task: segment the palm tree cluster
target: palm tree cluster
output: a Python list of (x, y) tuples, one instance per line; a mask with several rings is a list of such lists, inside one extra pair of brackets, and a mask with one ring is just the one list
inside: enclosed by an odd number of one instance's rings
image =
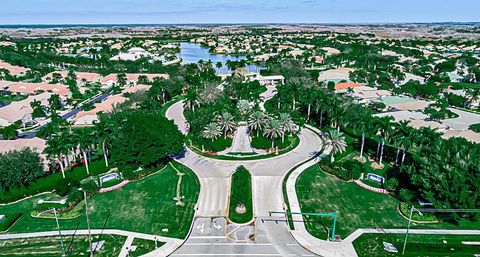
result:
[[(376, 160), (380, 164), (386, 160), (400, 167), (398, 172), (394, 174), (400, 181), (396, 192), (417, 189), (411, 194), (423, 197), (436, 204), (444, 206), (478, 208), (480, 204), (464, 201), (457, 202), (453, 199), (469, 199), (464, 196), (475, 194), (475, 186), (479, 184), (480, 166), (477, 159), (472, 159), (480, 150), (480, 145), (469, 142), (462, 138), (442, 139), (441, 134), (435, 130), (428, 128), (414, 129), (406, 122), (394, 122), (392, 117), (384, 117), (373, 115), (374, 111), (368, 107), (354, 102), (348, 96), (334, 93), (323, 87), (314, 87), (297, 85), (296, 92), (308, 91), (308, 97), (292, 92), (290, 87), (277, 87), (278, 93), (266, 106), (279, 112), (289, 112), (296, 117), (301, 117), (308, 122), (328, 131), (327, 142), (332, 146), (334, 154), (342, 152), (345, 148), (343, 134), (336, 133), (341, 131), (358, 139), (359, 156), (363, 158), (367, 149), (372, 152)], [(466, 189), (452, 191), (447, 189), (459, 187), (464, 182)], [(469, 179), (460, 179), (462, 175)]]
[(228, 133), (234, 131), (236, 127), (236, 123), (233, 115), (228, 112), (224, 112), (216, 116), (215, 121), (208, 124), (207, 125), (204, 129), (202, 133), (203, 137), (204, 137), (213, 141), (219, 137), (223, 132), (224, 139), (226, 139)]
[(50, 135), (45, 152), (55, 166), (58, 165), (62, 173), (63, 178), (65, 178), (65, 172), (68, 167), (72, 165), (77, 164), (79, 160), (84, 163), (87, 174), (90, 174), (89, 164), (91, 160), (92, 152), (101, 147), (104, 156), (105, 164), (108, 168), (109, 164), (108, 161), (110, 142), (111, 128), (105, 122), (101, 122), (91, 129), (90, 127), (73, 129), (69, 127), (63, 127), (57, 133)]
[(286, 113), (280, 113), (277, 118), (273, 118), (267, 115), (260, 111), (256, 111), (251, 113), (248, 119), (248, 126), (251, 131), (255, 131), (258, 138), (259, 132), (263, 130), (263, 135), (271, 139), (272, 141), (272, 150), (274, 147), (274, 143), (277, 138), (282, 138), (282, 144), (284, 141), (286, 133), (293, 133), (298, 130), (298, 126), (294, 123), (290, 114)]

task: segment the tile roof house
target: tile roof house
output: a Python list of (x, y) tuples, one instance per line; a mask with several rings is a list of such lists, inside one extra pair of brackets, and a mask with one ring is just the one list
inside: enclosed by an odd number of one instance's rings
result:
[(143, 90), (147, 90), (152, 86), (146, 85), (137, 85), (135, 86), (128, 87), (123, 90), (121, 94), (117, 94), (109, 97), (103, 101), (95, 104), (93, 109), (88, 111), (81, 111), (75, 115), (74, 119), (73, 117), (75, 127), (76, 126), (90, 126), (97, 122), (99, 113), (105, 113), (112, 112), (115, 106), (124, 102), (128, 99), (122, 95), (128, 93), (132, 93), (137, 92)]
[[(83, 72), (75, 72), (77, 82), (80, 82), (84, 80), (90, 82), (100, 82), (102, 78), (102, 76), (101, 75), (97, 73)], [(64, 71), (55, 71), (48, 74), (43, 77), (42, 79), (47, 82), (52, 80), (52, 77), (54, 73), (56, 73), (60, 74), (62, 78), (66, 78), (68, 75), (68, 71)]]
[(349, 79), (349, 73), (355, 71), (355, 69), (351, 68), (339, 68), (335, 69), (332, 69), (324, 71), (323, 71), (319, 74), (318, 81), (320, 82), (324, 81), (328, 81), (339, 82), (343, 80), (347, 81), (351, 81)]
[(5, 69), (9, 71), (10, 75), (17, 76), (25, 74), (26, 72), (30, 70), (31, 69), (19, 66), (12, 65), (6, 62), (0, 60), (0, 69)]
[(10, 92), (19, 94), (24, 95), (33, 95), (39, 92), (48, 92), (59, 95), (64, 97), (68, 97), (70, 95), (70, 91), (67, 86), (60, 84), (35, 83), (21, 82), (16, 82), (9, 85), (5, 90)]
[(353, 88), (360, 87), (361, 85), (360, 83), (350, 82), (341, 82), (336, 84), (334, 89), (336, 90), (334, 91), (344, 90), (349, 88)]
[(48, 100), (52, 94), (46, 92), (38, 95), (30, 96), (26, 99), (19, 101), (13, 102), (6, 106), (0, 108), (0, 127), (8, 126), (19, 120), (20, 120), (24, 123), (28, 123), (32, 121), (32, 117), (31, 115), (33, 111), (31, 107), (30, 103), (34, 101), (40, 101), (44, 105), (48, 105)]
[(38, 153), (39, 153), (40, 157), (42, 160), (44, 171), (47, 171), (49, 167), (49, 162), (45, 153), (43, 153), (46, 147), (46, 140), (36, 137), (32, 138), (25, 139), (21, 138), (13, 140), (0, 140), (0, 153), (6, 153), (10, 151), (20, 151), (26, 148), (29, 148)]

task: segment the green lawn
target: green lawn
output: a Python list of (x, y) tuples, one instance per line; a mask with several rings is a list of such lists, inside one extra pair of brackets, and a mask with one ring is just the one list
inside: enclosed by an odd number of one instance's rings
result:
[[(27, 196), (34, 195), (43, 192), (51, 191), (59, 187), (63, 186), (64, 180), (61, 173), (57, 172), (37, 179), (25, 187), (20, 187), (14, 188), (6, 192), (0, 191), (0, 203), (6, 203), (15, 201), (23, 198)], [(78, 182), (82, 180), (88, 176), (84, 165), (83, 165), (72, 168), (74, 169), (65, 172), (66, 178), (73, 181)], [(96, 175), (101, 174), (107, 172), (110, 168), (105, 166), (103, 158), (90, 163), (90, 175)]]
[[(0, 256), (10, 256), (33, 257), (56, 257), (61, 256), (62, 250), (59, 237), (38, 237), (36, 238), (17, 239), (5, 240), (0, 240)], [(100, 241), (106, 241), (101, 249), (95, 252), (95, 256), (102, 257), (115, 257), (119, 255), (122, 246), (126, 239), (124, 236), (110, 235), (102, 235)], [(87, 253), (89, 246), (88, 236), (80, 236), (75, 236), (72, 243), (72, 236), (63, 236), (65, 250), (70, 249), (72, 250), (65, 256), (87, 256)], [(92, 238), (92, 242), (97, 242), (99, 239), (99, 235), (94, 235)]]
[[(130, 257), (134, 257), (141, 256), (145, 254), (155, 250), (155, 241), (142, 239), (140, 238), (135, 238), (132, 244), (132, 246), (136, 246), (137, 247), (135, 251), (132, 251), (129, 255)], [(165, 243), (159, 242), (157, 242), (157, 246), (160, 247)]]
[[(252, 183), (251, 176), (250, 172), (241, 165), (232, 176), (231, 187), (231, 192), (229, 206), (229, 219), (234, 222), (239, 223), (245, 223), (253, 219), (252, 187), (251, 184)], [(234, 211), (238, 203), (244, 203), (246, 207), (246, 213), (242, 214), (238, 214)]]
[[(406, 250), (404, 256), (409, 256), (413, 257), (420, 256), (440, 256), (444, 257), (453, 256), (457, 257), (466, 256), (470, 257), (480, 253), (480, 246), (473, 246), (462, 244), (462, 242), (470, 241), (471, 242), (480, 242), (480, 236), (456, 235), (420, 235), (410, 234), (408, 238)], [(362, 236), (356, 239), (353, 243), (359, 257), (376, 257), (401, 256), (405, 236), (404, 234), (363, 234)], [(384, 250), (383, 242), (388, 242), (393, 244), (400, 253), (390, 253)]]
[[(375, 193), (362, 188), (354, 183), (345, 182), (320, 170), (318, 165), (314, 165), (302, 173), (297, 181), (296, 188), (302, 212), (311, 212), (330, 213), (336, 211), (338, 215), (336, 234), (344, 238), (359, 228), (406, 228), (408, 222), (397, 212), (398, 200), (383, 194)], [(413, 228), (420, 228), (433, 229), (437, 228), (452, 229), (480, 229), (480, 222), (461, 220), (457, 222), (445, 222), (433, 224), (412, 224)], [(326, 231), (324, 226), (331, 228), (333, 222), (331, 218), (305, 217), (306, 227), (309, 232), (313, 235), (320, 238), (326, 238)]]
[[(90, 217), (93, 228), (101, 229), (109, 213), (110, 217), (107, 222), (106, 228), (119, 229), (168, 236), (180, 238), (184, 238), (188, 232), (194, 213), (194, 205), (196, 204), (199, 192), (199, 183), (194, 173), (185, 166), (175, 163), (176, 167), (184, 173), (181, 188), (181, 192), (184, 199), (185, 206), (176, 206), (173, 199), (176, 195), (176, 189), (178, 177), (173, 169), (169, 166), (159, 172), (139, 181), (133, 182), (118, 190), (103, 194), (98, 194), (89, 200)], [(22, 211), (23, 215), (17, 223), (11, 228), (9, 232), (22, 232), (55, 230), (55, 220), (47, 219), (31, 218), (30, 213), (37, 201), (45, 196), (41, 195), (10, 205), (0, 207), (0, 213), (7, 214)], [(80, 228), (86, 228), (86, 221), (85, 214), (78, 218), (60, 221), (61, 229), (74, 229), (80, 221)], [(161, 232), (166, 228), (169, 232)]]

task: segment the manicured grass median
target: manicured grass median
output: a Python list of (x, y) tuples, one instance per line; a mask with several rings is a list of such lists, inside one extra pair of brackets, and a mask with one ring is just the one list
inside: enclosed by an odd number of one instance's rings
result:
[[(480, 242), (480, 236), (462, 235), (422, 235), (410, 234), (408, 238), (406, 250), (404, 256), (427, 256), (431, 257), (436, 256), (440, 257), (451, 256), (459, 257), (461, 256), (470, 257), (480, 253), (480, 247), (470, 245), (462, 244), (462, 242)], [(400, 256), (402, 250), (405, 237), (405, 234), (363, 234), (362, 236), (356, 239), (353, 243), (359, 257), (377, 257)], [(384, 250), (383, 242), (392, 243), (400, 253), (390, 253)]]
[[(199, 192), (199, 183), (194, 173), (189, 168), (175, 162), (175, 167), (184, 173), (181, 186), (181, 195), (185, 197), (183, 201), (185, 206), (176, 206), (173, 199), (176, 195), (178, 176), (172, 167), (168, 166), (160, 172), (156, 173), (141, 180), (132, 182), (118, 190), (107, 193), (96, 195), (88, 201), (92, 228), (102, 229), (108, 215), (110, 216), (106, 224), (106, 228), (126, 230), (182, 238), (187, 234), (194, 215), (194, 205), (196, 204)], [(41, 195), (10, 205), (0, 207), (0, 213), (5, 214), (17, 212), (23, 212), (22, 218), (11, 228), (10, 232), (25, 232), (56, 230), (55, 220), (32, 218), (30, 214), (38, 200), (46, 196)], [(61, 229), (75, 229), (80, 221), (80, 228), (86, 229), (86, 223), (85, 212), (78, 218), (60, 221)], [(168, 232), (162, 232), (162, 229), (168, 229)]]
[[(234, 222), (239, 223), (245, 223), (253, 219), (253, 214), (252, 191), (252, 181), (250, 172), (242, 166), (239, 166), (235, 172), (232, 176), (231, 186), (231, 190), (229, 206), (229, 219)], [(236, 205), (242, 203), (245, 205), (247, 211), (243, 214), (237, 214), (235, 211)]]

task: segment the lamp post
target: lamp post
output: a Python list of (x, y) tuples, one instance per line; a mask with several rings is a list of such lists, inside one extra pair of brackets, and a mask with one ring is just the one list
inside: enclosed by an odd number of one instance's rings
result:
[(59, 234), (60, 240), (62, 251), (62, 256), (66, 256), (65, 251), (62, 235), (60, 227), (58, 218), (56, 210), (56, 208), (53, 208), (54, 215), (56, 220), (56, 223)]
[(402, 253), (402, 255), (404, 255), (406, 248), (407, 241), (409, 233), (409, 229), (411, 224), (412, 216), (414, 210), (419, 213), (419, 214), (423, 216), (423, 215), (419, 210), (412, 206), (411, 205), (410, 211), (408, 224), (406, 234), (404, 243)]
[(92, 241), (90, 225), (89, 214), (87, 200), (87, 195), (86, 191), (81, 188), (80, 188), (77, 190), (83, 191), (84, 196), (85, 208), (87, 223), (88, 234), (90, 249), (90, 256), (94, 257), (94, 250), (92, 246)]

